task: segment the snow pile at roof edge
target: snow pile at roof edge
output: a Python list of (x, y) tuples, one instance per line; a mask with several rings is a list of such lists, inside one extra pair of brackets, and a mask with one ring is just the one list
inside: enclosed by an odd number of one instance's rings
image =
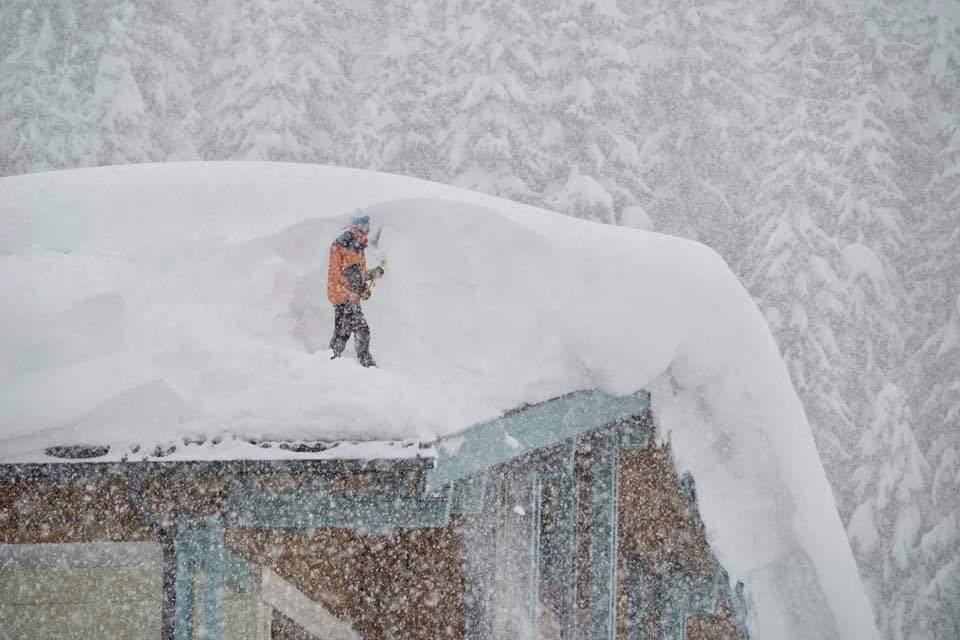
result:
[[(101, 168), (0, 179), (0, 309), (0, 438), (6, 451), (28, 449), (48, 434), (124, 435), (123, 428), (207, 434), (228, 430), (251, 437), (371, 436), (428, 439), (492, 417), (521, 403), (539, 401), (576, 389), (596, 388), (619, 395), (648, 387), (663, 431), (670, 434), (679, 469), (693, 472), (711, 545), (734, 579), (743, 579), (754, 602), (751, 632), (760, 638), (876, 638), (872, 617), (804, 415), (769, 331), (750, 298), (717, 254), (696, 243), (647, 232), (591, 224), (496, 198), (397, 176), (330, 167), (259, 163), (189, 163)], [(370, 251), (390, 256), (390, 270), (367, 307), (381, 370), (364, 370), (348, 360), (328, 362), (323, 354), (332, 315), (324, 297), (326, 249), (332, 236), (358, 206), (382, 225), (381, 246)], [(151, 389), (128, 402), (117, 400), (127, 389)]]

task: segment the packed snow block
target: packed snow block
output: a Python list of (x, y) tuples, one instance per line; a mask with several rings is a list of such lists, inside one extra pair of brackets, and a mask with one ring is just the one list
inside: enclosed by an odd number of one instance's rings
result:
[(33, 339), (25, 346), (11, 355), (9, 365), (11, 371), (22, 374), (49, 368), (59, 367), (112, 354), (123, 349), (126, 317), (126, 304), (122, 296), (116, 293), (105, 293), (78, 301), (66, 309), (30, 328)]
[[(307, 353), (312, 353), (329, 348), (333, 318), (333, 313), (326, 296), (327, 276), (325, 269), (318, 269), (297, 278), (290, 297), (289, 314), (294, 323), (290, 334), (301, 344)], [(275, 291), (281, 291), (283, 287), (275, 286)], [(279, 281), (282, 276), (277, 276)]]
[[(197, 413), (197, 408), (188, 402), (164, 381), (154, 380), (144, 384), (131, 388), (105, 400), (59, 431), (57, 438), (60, 443), (109, 441), (106, 433), (123, 425), (135, 423), (142, 427), (185, 421)], [(84, 434), (74, 440), (70, 433)]]

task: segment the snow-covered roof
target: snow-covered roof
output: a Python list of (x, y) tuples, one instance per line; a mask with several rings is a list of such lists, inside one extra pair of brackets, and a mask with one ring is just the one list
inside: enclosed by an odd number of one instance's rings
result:
[[(185, 163), (89, 169), (0, 178), (0, 462), (43, 461), (46, 446), (84, 444), (146, 447), (186, 439), (430, 441), (520, 406), (586, 388), (622, 395), (648, 389), (661, 432), (671, 439), (679, 470), (694, 473), (709, 542), (732, 577), (746, 583), (754, 638), (875, 638), (876, 629), (803, 411), (768, 329), (747, 293), (716, 254), (700, 244), (650, 232), (595, 224), (451, 187), (396, 176), (340, 168), (268, 163)], [(367, 259), (389, 258), (386, 275), (365, 307), (379, 369), (365, 369), (349, 358), (329, 360), (332, 310), (326, 300), (327, 251), (331, 240), (359, 206), (380, 234)]]

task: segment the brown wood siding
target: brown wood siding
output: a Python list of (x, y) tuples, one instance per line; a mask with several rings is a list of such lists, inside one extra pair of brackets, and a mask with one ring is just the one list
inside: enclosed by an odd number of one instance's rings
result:
[(274, 609), (272, 616), (270, 628), (270, 640), (324, 640), (318, 639), (292, 620)]
[(577, 615), (576, 624), (578, 637), (587, 637), (588, 631), (588, 596), (590, 560), (589, 555), (590, 540), (591, 500), (591, 473), (590, 466), (593, 458), (588, 451), (579, 450), (576, 455), (575, 462), (575, 471), (579, 489), (577, 523), (578, 536), (576, 590), (576, 605)]
[[(154, 535), (134, 503), (134, 488), (128, 479), (114, 476), (97, 476), (73, 480), (24, 480), (0, 483), (0, 543), (115, 541), (139, 541), (153, 539)], [(225, 513), (228, 491), (238, 480), (230, 474), (221, 476), (157, 477), (144, 481), (143, 506), (148, 509), (151, 519), (173, 532), (179, 516), (186, 516), (201, 522), (206, 516)], [(357, 472), (344, 474), (336, 479), (334, 490), (345, 494), (376, 490), (377, 480), (388, 476), (384, 472)], [(301, 486), (309, 478), (289, 476), (278, 476), (257, 480), (268, 491), (290, 490)], [(412, 496), (418, 490), (417, 475), (409, 472), (401, 476), (406, 491)], [(396, 478), (398, 473), (391, 473), (390, 478)]]
[(447, 528), (399, 531), (390, 536), (372, 536), (345, 529), (321, 529), (312, 534), (233, 529), (227, 531), (227, 544), (229, 548), (255, 562), (268, 566), (339, 618), (349, 621), (365, 640), (462, 638), (464, 626), (463, 594), (464, 590), (462, 539), (453, 521)]
[[(371, 640), (461, 638), (464, 631), (464, 574), (463, 541), (456, 516), (447, 527), (400, 531), (385, 537), (344, 529), (321, 529), (311, 534), (247, 529), (227, 529), (227, 546), (257, 564), (269, 567), (335, 615), (352, 623), (360, 635)], [(708, 547), (681, 492), (669, 447), (619, 451), (619, 502), (617, 612), (618, 638), (627, 637), (627, 567), (633, 562), (641, 562), (644, 572), (654, 575), (712, 575), (713, 567)], [(142, 541), (155, 537), (140, 515), (130, 481), (114, 476), (100, 476), (82, 481), (36, 480), (0, 483), (0, 543)], [(237, 480), (230, 475), (156, 478), (147, 481), (143, 498), (150, 515), (171, 529), (180, 514), (198, 518), (223, 512), (229, 487)], [(590, 452), (586, 447), (576, 454), (575, 471), (579, 481), (577, 572), (577, 626), (585, 632), (590, 520)], [(690, 616), (686, 631), (691, 640), (726, 640), (738, 637), (727, 602), (714, 613)], [(375, 493), (384, 476), (365, 471), (338, 477), (332, 486), (345, 493)], [(304, 483), (305, 477), (281, 475), (257, 480), (266, 489), (291, 489)], [(413, 495), (419, 489), (417, 474), (401, 476), (403, 489)], [(489, 490), (505, 492), (503, 483), (493, 483)], [(502, 529), (507, 511), (501, 511), (499, 525)]]
[(741, 640), (729, 604), (726, 600), (721, 600), (717, 611), (713, 614), (696, 614), (689, 616), (686, 626), (686, 639), (691, 640)]
[(147, 502), (151, 510), (160, 521), (172, 525), (176, 523), (178, 516), (185, 515), (197, 521), (201, 521), (207, 516), (225, 513), (227, 494), (235, 479), (229, 476), (202, 476), (193, 478), (172, 478), (152, 480), (147, 483)]
[(11, 544), (60, 542), (123, 541), (142, 541), (154, 539), (151, 531), (139, 516), (131, 503), (131, 489), (128, 481), (112, 478), (58, 483), (46, 481), (29, 481), (0, 484), (0, 543)]
[(679, 574), (694, 575), (710, 575), (713, 571), (707, 542), (697, 528), (680, 488), (669, 447), (656, 449), (622, 450), (620, 454), (619, 534), (621, 558), (639, 558), (648, 572), (657, 575)]

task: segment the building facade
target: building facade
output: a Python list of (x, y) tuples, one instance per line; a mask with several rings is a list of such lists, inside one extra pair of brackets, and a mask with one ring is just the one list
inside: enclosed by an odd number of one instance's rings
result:
[(648, 393), (619, 398), (587, 390), (522, 408), (429, 444), (385, 444), (380, 456), (355, 457), (335, 443), (258, 443), (263, 448), (281, 448), (285, 454), (264, 459), (190, 459), (159, 449), (137, 460), (109, 460), (109, 445), (66, 446), (48, 450), (49, 462), (0, 465), (0, 638), (132, 638), (371, 639), (654, 639), (724, 640), (746, 639), (746, 598), (712, 554), (699, 516), (693, 477), (676, 472), (669, 446), (658, 444)]

